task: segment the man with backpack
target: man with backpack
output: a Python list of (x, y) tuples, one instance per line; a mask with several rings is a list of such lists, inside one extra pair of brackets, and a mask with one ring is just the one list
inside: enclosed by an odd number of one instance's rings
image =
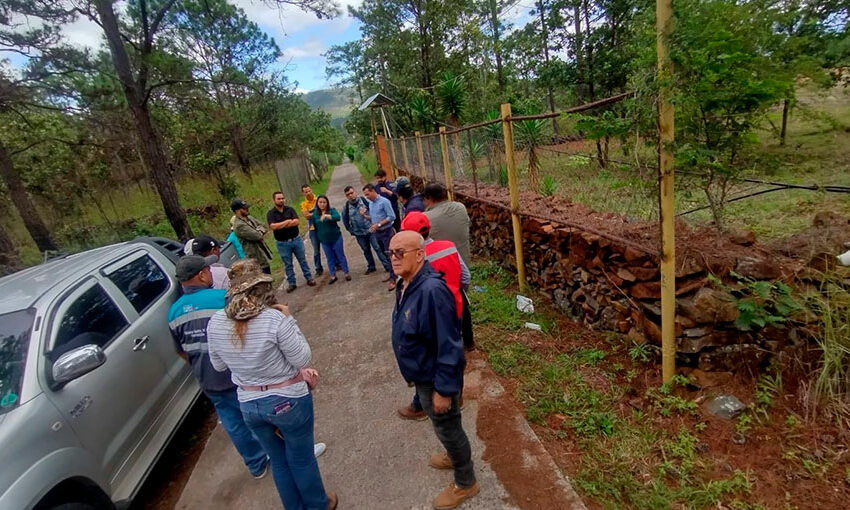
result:
[(351, 186), (347, 186), (344, 191), (347, 200), (341, 211), (342, 220), (346, 230), (355, 237), (362, 251), (367, 263), (366, 275), (376, 271), (375, 263), (372, 250), (376, 252), (381, 263), (386, 271), (390, 272), (390, 265), (374, 234), (369, 231), (371, 221), (361, 214), (362, 209), (369, 210), (369, 202), (362, 196), (358, 196), (356, 190)]

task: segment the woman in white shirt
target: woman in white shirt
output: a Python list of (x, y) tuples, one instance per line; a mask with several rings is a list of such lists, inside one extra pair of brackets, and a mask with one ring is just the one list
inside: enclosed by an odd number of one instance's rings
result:
[(245, 422), (251, 429), (270, 457), (273, 477), (284, 507), (288, 509), (334, 509), (338, 506), (335, 493), (326, 493), (314, 453), (313, 404), (308, 383), (314, 384), (317, 373), (307, 367), (311, 357), (310, 347), (286, 306), (273, 304), (272, 278), (260, 272), (251, 272), (232, 279), (226, 308), (211, 316), (207, 330), (210, 360), (217, 371), (231, 370), (233, 383), (238, 386), (238, 397)]

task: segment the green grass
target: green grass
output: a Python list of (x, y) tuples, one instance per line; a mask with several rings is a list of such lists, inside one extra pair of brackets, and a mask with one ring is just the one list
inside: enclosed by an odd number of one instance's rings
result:
[(355, 165), (358, 169), (364, 181), (368, 183), (373, 181), (375, 172), (377, 171), (378, 167), (376, 156), (372, 149), (368, 149), (361, 154), (359, 158), (354, 161)]
[[(744, 176), (756, 179), (802, 184), (819, 184), (850, 185), (850, 107), (850, 90), (837, 88), (829, 91), (801, 90), (798, 95), (804, 108), (792, 111), (785, 147), (781, 146), (768, 120), (778, 126), (781, 108), (777, 107), (760, 126), (753, 167)], [(594, 142), (573, 143), (570, 150), (577, 154), (560, 154), (540, 149), (541, 176), (557, 185), (555, 194), (604, 212), (613, 212), (644, 220), (657, 220), (658, 195), (655, 171), (648, 169), (640, 176), (635, 169), (634, 144), (632, 139), (628, 155), (612, 145), (610, 158), (627, 164), (612, 163), (605, 169), (598, 168), (593, 158), (596, 154)], [(804, 190), (782, 190), (726, 204), (724, 219), (726, 229), (750, 229), (763, 241), (779, 239), (810, 227), (814, 215), (821, 211), (831, 211), (850, 217), (850, 202), (848, 195)], [(695, 178), (680, 173), (676, 175), (676, 211), (682, 212), (708, 205), (705, 195)], [(713, 217), (708, 209), (683, 216), (687, 221), (699, 225), (711, 222)], [(642, 163), (653, 166), (657, 163), (652, 145), (638, 146)], [(730, 197), (767, 189), (748, 183), (740, 183), (731, 190)], [(518, 150), (517, 159), (522, 189), (525, 184), (526, 154)]]
[[(62, 226), (51, 215), (42, 210), (42, 217), (49, 222), (53, 220), (52, 228), (63, 250), (74, 252), (129, 239), (141, 235), (151, 235), (175, 238), (175, 233), (164, 215), (159, 197), (152, 187), (142, 184), (98, 194), (107, 218), (105, 218), (90, 202), (83, 206), (78, 217), (70, 219), (64, 218)], [(190, 214), (189, 220), (195, 234), (204, 233), (223, 240), (229, 234), (230, 202), (219, 195), (214, 182), (208, 179), (199, 177), (185, 177), (177, 181), (178, 193), (182, 206), (189, 209), (212, 204), (219, 207), (219, 215), (205, 220)], [(238, 171), (234, 175), (238, 185), (238, 195), (250, 203), (253, 216), (264, 222), (266, 211), (273, 206), (272, 193), (280, 187), (271, 164), (256, 166), (250, 178)], [(7, 221), (6, 225), (26, 264), (35, 264), (41, 262), (41, 256), (14, 212), (11, 221)], [(320, 180), (311, 184), (316, 195), (325, 193), (333, 171), (327, 171)], [(283, 267), (279, 257), (273, 257), (272, 268), (275, 272)], [(301, 196), (287, 202), (298, 210)], [(302, 231), (306, 229), (306, 222), (302, 222)], [(136, 221), (129, 227), (130, 220)]]
[[(524, 344), (517, 332), (527, 316), (515, 314), (515, 287), (509, 274), (492, 263), (472, 265), (473, 281), (484, 288), (483, 292), (471, 292), (473, 320), (477, 328), (484, 328), (478, 343), (496, 373), (516, 382), (516, 399), (523, 405), (529, 420), (542, 426), (555, 440), (570, 437), (577, 469), (572, 481), (579, 492), (605, 508), (657, 509), (662, 508), (709, 508), (724, 504), (739, 508), (759, 508), (746, 501), (753, 482), (749, 474), (737, 471), (726, 478), (717, 479), (709, 459), (702, 456), (700, 435), (705, 429), (705, 424), (686, 425), (696, 413), (696, 403), (677, 394), (677, 388), (686, 382), (682, 377), (668, 385), (648, 390), (645, 396), (648, 406), (639, 411), (623, 405), (630, 390), (628, 384), (618, 383), (618, 376), (627, 367), (608, 361), (615, 352), (627, 353), (629, 345), (615, 335), (610, 335), (602, 345), (570, 347), (575, 338), (563, 336), (549, 322), (542, 345), (557, 345), (561, 347), (530, 347), (541, 343)], [(535, 311), (535, 320), (547, 323), (548, 309)]]

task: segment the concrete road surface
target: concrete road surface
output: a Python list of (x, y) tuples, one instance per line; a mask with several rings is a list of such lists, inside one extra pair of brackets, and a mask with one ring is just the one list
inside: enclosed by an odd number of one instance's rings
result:
[[(313, 350), (312, 366), (321, 372), (321, 382), (315, 393), (315, 440), (327, 443), (328, 450), (319, 460), (325, 487), (338, 493), (341, 509), (429, 509), (435, 496), (452, 480), (451, 471), (437, 471), (427, 465), (430, 455), (441, 450), (429, 421), (415, 422), (401, 420), (396, 413), (397, 408), (409, 402), (412, 393), (399, 374), (390, 343), (390, 319), (394, 296), (382, 281), (386, 274), (380, 267), (376, 273), (366, 276), (364, 258), (354, 238), (344, 231), (345, 249), (353, 280), (328, 285), (327, 267), (317, 287), (306, 287), (296, 262), (298, 289), (290, 294), (280, 291), (278, 301), (288, 303)], [(271, 477), (253, 480), (220, 425), (211, 436), (177, 504), (178, 509), (226, 509), (251, 510), (282, 508)], [(481, 487), (480, 494), (460, 507), (464, 509), (507, 509), (528, 506), (523, 494), (509, 494), (488, 462), (481, 460), (486, 447), (476, 433), (479, 420), (479, 400), (468, 398), (462, 414), (465, 428), (471, 440), (476, 473)], [(516, 418), (522, 431), (517, 434), (532, 438), (537, 444), (534, 455), (546, 458), (540, 463), (556, 481), (548, 484), (564, 495), (574, 509), (583, 507), (524, 421)], [(362, 183), (356, 167), (349, 163), (337, 167), (328, 190), (331, 205), (339, 209), (344, 202), (343, 189), (349, 184), (360, 190)], [(287, 197), (288, 204), (298, 209), (299, 197)], [(486, 394), (499, 395), (500, 387), (487, 389)], [(467, 384), (476, 384), (482, 377), (470, 376)], [(554, 501), (550, 508), (568, 508)], [(308, 241), (308, 260), (313, 263)], [(499, 386), (493, 377), (488, 384)], [(507, 443), (495, 448), (512, 448)]]

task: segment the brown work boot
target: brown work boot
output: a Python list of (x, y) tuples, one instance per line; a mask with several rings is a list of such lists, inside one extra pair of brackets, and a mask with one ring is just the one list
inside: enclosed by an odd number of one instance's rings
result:
[(477, 482), (469, 487), (458, 487), (453, 481), (449, 486), (440, 493), (434, 501), (434, 508), (440, 510), (454, 509), (466, 500), (478, 494), (480, 487)]
[(446, 451), (431, 456), (429, 463), (430, 466), (436, 469), (453, 469), (453, 464)]
[(397, 411), (401, 418), (409, 420), (421, 421), (427, 419), (427, 415), (424, 410), (416, 410), (411, 403), (406, 406), (398, 409)]
[(336, 510), (336, 509), (338, 505), (338, 499), (337, 495), (333, 492), (327, 492), (328, 503), (327, 506), (327, 510)]

